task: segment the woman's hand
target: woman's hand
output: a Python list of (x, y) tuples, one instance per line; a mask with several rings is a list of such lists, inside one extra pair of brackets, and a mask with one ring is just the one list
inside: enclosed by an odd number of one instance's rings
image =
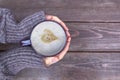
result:
[(69, 48), (71, 39), (70, 34), (68, 31), (68, 29), (64, 23), (64, 22), (61, 21), (58, 17), (50, 15), (46, 15), (46, 19), (48, 20), (52, 20), (57, 22), (61, 24), (66, 31), (67, 35), (67, 43), (63, 51), (57, 55), (52, 57), (48, 57), (44, 58), (44, 61), (46, 66), (50, 66), (50, 65), (55, 63), (59, 61), (64, 57), (67, 52)]

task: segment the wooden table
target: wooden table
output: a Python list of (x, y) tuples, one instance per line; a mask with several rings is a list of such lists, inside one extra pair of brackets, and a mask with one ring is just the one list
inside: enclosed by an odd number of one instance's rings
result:
[[(15, 15), (16, 19), (20, 22), (23, 18), (36, 12), (42, 10), (44, 10), (46, 14), (49, 14), (57, 16), (65, 22), (70, 30), (72, 37), (71, 45), (68, 53), (63, 60), (54, 65), (50, 67), (49, 66), (49, 70), (45, 72), (41, 72), (40, 70), (34, 69), (30, 69), (23, 71), (22, 70), (20, 74), (19, 72), (19, 76), (23, 77), (27, 76), (28, 77), (33, 76), (28, 80), (120, 80), (120, 0), (0, 0), (0, 7), (3, 7), (11, 9)], [(1, 45), (0, 48), (1, 50), (5, 50), (11, 48), (12, 46), (8, 44), (9, 45)]]

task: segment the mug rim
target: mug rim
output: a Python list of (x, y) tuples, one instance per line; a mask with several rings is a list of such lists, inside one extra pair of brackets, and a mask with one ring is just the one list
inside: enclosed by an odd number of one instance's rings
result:
[[(55, 56), (60, 53), (64, 50), (67, 43), (67, 38), (68, 40), (66, 31), (61, 24), (56, 21), (50, 20), (44, 20), (40, 22), (34, 26), (31, 32), (30, 37), (30, 42), (32, 47), (36, 53), (36, 54), (44, 56), (45, 57), (50, 57)], [(54, 22), (60, 25), (60, 27), (64, 30), (66, 38), (66, 39), (65, 43), (63, 47), (60, 51), (55, 54), (51, 55), (46, 55), (39, 53), (41, 54), (39, 54), (33, 46), (31, 39), (31, 36), (33, 32), (37, 25), (38, 25), (43, 22), (45, 22), (48, 21)]]

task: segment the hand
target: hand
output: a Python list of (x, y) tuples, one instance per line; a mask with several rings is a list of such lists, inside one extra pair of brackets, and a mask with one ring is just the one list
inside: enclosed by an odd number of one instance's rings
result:
[(67, 43), (63, 51), (57, 55), (52, 57), (48, 57), (44, 58), (44, 61), (46, 66), (50, 66), (50, 65), (55, 63), (61, 60), (62, 58), (63, 60), (63, 58), (67, 52), (69, 48), (71, 39), (70, 34), (68, 31), (68, 29), (64, 23), (64, 22), (61, 21), (58, 17), (50, 15), (46, 15), (46, 19), (48, 20), (52, 20), (57, 22), (61, 24), (66, 31), (67, 35)]

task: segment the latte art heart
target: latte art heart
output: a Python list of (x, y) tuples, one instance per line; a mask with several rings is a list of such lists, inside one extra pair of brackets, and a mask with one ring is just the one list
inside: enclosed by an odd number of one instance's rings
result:
[(51, 30), (47, 29), (46, 30), (45, 28), (44, 33), (41, 38), (42, 41), (46, 43), (49, 43), (53, 41), (58, 39), (59, 38), (55, 36)]

